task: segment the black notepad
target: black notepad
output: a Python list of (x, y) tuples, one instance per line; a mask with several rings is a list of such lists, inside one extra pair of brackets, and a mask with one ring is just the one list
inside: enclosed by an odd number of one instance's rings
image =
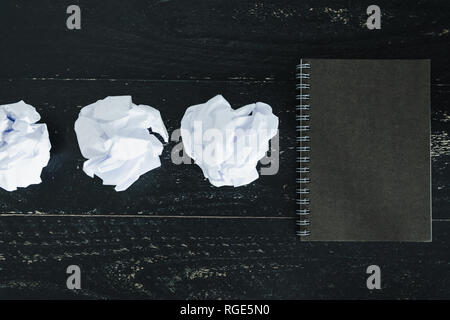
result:
[(298, 203), (299, 227), (298, 234), (304, 241), (431, 241), (430, 104), (430, 60), (358, 60), (302, 59), (297, 67), (297, 84), (298, 154)]

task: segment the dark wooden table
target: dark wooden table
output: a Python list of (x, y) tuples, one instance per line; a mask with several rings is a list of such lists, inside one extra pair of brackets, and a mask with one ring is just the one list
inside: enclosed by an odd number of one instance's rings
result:
[[(450, 41), (450, 3), (446, 1), (377, 1), (382, 11), (382, 29), (372, 31), (365, 28), (366, 9), (373, 1), (215, 1), (103, 1), (3, 0), (0, 5), (0, 104), (23, 100), (35, 106), (48, 126), (52, 144), (51, 160), (42, 175), (43, 183), (10, 193), (0, 189), (0, 298), (89, 298), (214, 299), (404, 298), (450, 298)], [(301, 57), (360, 58), (430, 58), (432, 62), (432, 149), (433, 243), (301, 243), (295, 236), (295, 66)], [(170, 151), (176, 143), (171, 141), (165, 148), (162, 167), (143, 176), (126, 192), (119, 193), (82, 173), (82, 159), (73, 129), (80, 107), (109, 95), (131, 94), (135, 103), (152, 105), (160, 110), (170, 133), (177, 128), (187, 106), (205, 101), (219, 92), (236, 107), (256, 101), (269, 102), (280, 119), (280, 172), (274, 176), (263, 176), (249, 186), (237, 188), (211, 186), (196, 165), (173, 165), (170, 160)], [(373, 263), (382, 268), (382, 290), (369, 291), (366, 287), (366, 268)], [(66, 267), (72, 264), (79, 265), (82, 273), (82, 289), (73, 291), (66, 288)], [(66, 27), (66, 9), (71, 3), (81, 6), (82, 29), (70, 31)]]

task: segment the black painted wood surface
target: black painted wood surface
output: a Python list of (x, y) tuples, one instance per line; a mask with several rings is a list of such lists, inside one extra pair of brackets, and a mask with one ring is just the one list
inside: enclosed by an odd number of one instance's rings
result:
[[(449, 202), (450, 198), (450, 74), (449, 53), (450, 5), (447, 1), (378, 1), (382, 11), (382, 30), (370, 31), (364, 26), (368, 1), (184, 1), (1, 1), (0, 10), (0, 104), (23, 99), (37, 108), (48, 125), (53, 148), (51, 161), (44, 171), (42, 184), (11, 193), (0, 191), (0, 298), (108, 298), (197, 299), (258, 298), (271, 299), (352, 298), (450, 298), (450, 232)], [(295, 65), (301, 57), (390, 58), (430, 58), (432, 62), (432, 144), (433, 242), (420, 244), (386, 243), (301, 243), (295, 238), (295, 89)], [(170, 151), (176, 143), (172, 142), (165, 147), (162, 167), (143, 176), (127, 192), (119, 193), (84, 174), (81, 169), (83, 159), (76, 144), (73, 125), (80, 107), (108, 95), (131, 94), (135, 102), (159, 108), (170, 133), (177, 128), (186, 107), (206, 100), (220, 92), (235, 106), (260, 100), (271, 104), (280, 119), (280, 170), (277, 176), (263, 176), (249, 186), (238, 188), (213, 188), (195, 165), (175, 165), (170, 162)], [(365, 288), (366, 266), (377, 263), (382, 269), (382, 290), (374, 292)], [(65, 28), (66, 9), (69, 4), (79, 4), (82, 11), (82, 30), (70, 31)], [(78, 264), (82, 271), (82, 291), (66, 290), (66, 266)]]
[[(44, 183), (10, 193), (0, 189), (0, 206), (3, 212), (36, 212), (52, 214), (126, 214), (227, 216), (291, 216), (295, 212), (296, 142), (294, 101), (295, 89), (289, 82), (259, 81), (123, 81), (97, 80), (93, 81), (79, 80), (0, 80), (1, 104), (13, 101), (18, 95), (27, 102), (34, 104), (47, 124), (52, 145), (51, 160), (41, 176)], [(81, 107), (109, 95), (130, 94), (136, 104), (148, 104), (160, 110), (169, 134), (177, 129), (186, 108), (200, 101), (206, 101), (220, 92), (238, 107), (256, 101), (263, 101), (273, 106), (280, 122), (280, 160), (281, 166), (277, 175), (263, 176), (252, 184), (240, 188), (226, 187), (218, 188), (211, 185), (204, 177), (199, 166), (192, 164), (173, 165), (170, 152), (181, 142), (173, 142), (166, 144), (161, 161), (163, 166), (144, 175), (125, 192), (116, 192), (112, 186), (103, 186), (101, 179), (88, 177), (82, 170), (85, 159), (81, 156), (73, 127)]]

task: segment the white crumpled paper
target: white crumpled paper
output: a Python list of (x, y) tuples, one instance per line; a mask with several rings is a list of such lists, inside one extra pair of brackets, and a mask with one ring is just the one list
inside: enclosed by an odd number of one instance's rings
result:
[(278, 117), (272, 113), (272, 108), (267, 104), (260, 102), (250, 104), (234, 110), (223, 96), (217, 95), (205, 103), (188, 107), (181, 122), (181, 134), (185, 152), (201, 168), (205, 177), (216, 187), (230, 185), (236, 187), (248, 184), (255, 180), (259, 177), (256, 167), (259, 160), (264, 157), (269, 148), (269, 140), (276, 135), (278, 127)]
[(40, 120), (40, 116), (34, 107), (25, 103), (24, 100), (16, 103), (3, 105), (0, 106), (0, 187), (8, 191), (13, 191), (20, 187), (26, 187), (32, 184), (38, 184), (42, 182), (40, 177), (42, 170), (47, 164), (49, 160), (51, 146), (47, 129), (46, 124), (40, 123), (35, 123)]
[(159, 111), (150, 106), (133, 104), (131, 96), (110, 96), (82, 108), (75, 123), (75, 130), (82, 155), (89, 160), (84, 162), (83, 169), (86, 174), (91, 177), (97, 176), (102, 179), (104, 185), (115, 185), (115, 191), (124, 191), (136, 181), (145, 173), (162, 165), (159, 158), (164, 146), (157, 137), (149, 132), (148, 128), (161, 135), (166, 143), (168, 139), (168, 134), (163, 122)]

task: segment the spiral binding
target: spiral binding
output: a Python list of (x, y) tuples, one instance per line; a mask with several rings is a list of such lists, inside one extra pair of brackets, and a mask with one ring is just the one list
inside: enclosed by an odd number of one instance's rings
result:
[(307, 80), (310, 79), (310, 73), (305, 71), (305, 69), (310, 69), (310, 64), (301, 59), (299, 65), (297, 65), (297, 71), (296, 78), (298, 81), (296, 88), (298, 91), (296, 98), (298, 102), (296, 108), (298, 112), (296, 116), (298, 123), (296, 130), (298, 133), (297, 141), (299, 145), (297, 148), (298, 155), (297, 160), (298, 165), (297, 172), (299, 176), (296, 180), (298, 185), (297, 192), (297, 205), (300, 207), (296, 210), (296, 214), (300, 217), (296, 224), (300, 227), (296, 234), (301, 237), (305, 237), (310, 235), (310, 230), (307, 229), (310, 224), (309, 216), (310, 212), (309, 206), (310, 202), (309, 197), (310, 189), (307, 187), (310, 182), (309, 173), (310, 171), (309, 166), (310, 158), (309, 156), (310, 148), (309, 144), (310, 140), (308, 133), (310, 131), (310, 127), (307, 123), (310, 119), (309, 111), (310, 109), (309, 100), (310, 96), (308, 92), (310, 85)]

